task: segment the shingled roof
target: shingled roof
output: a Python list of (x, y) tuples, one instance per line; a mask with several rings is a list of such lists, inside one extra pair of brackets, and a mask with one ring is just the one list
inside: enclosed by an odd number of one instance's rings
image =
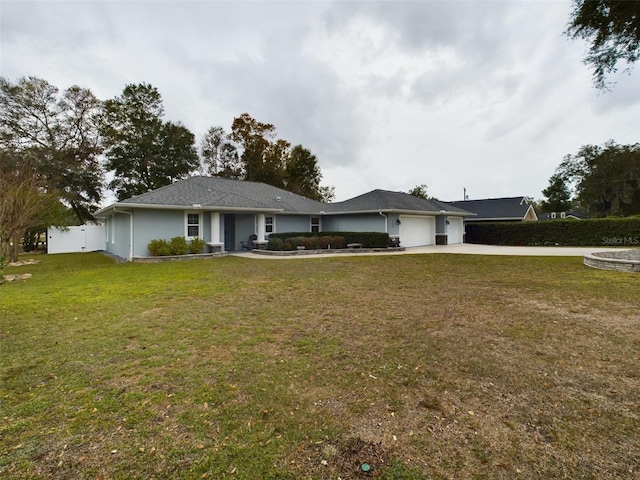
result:
[(427, 200), (405, 193), (377, 189), (372, 191), (345, 201), (333, 203), (325, 205), (325, 211), (327, 214), (336, 213), (354, 213), (387, 211), (400, 212), (433, 213), (444, 213), (462, 215), (471, 215), (471, 213), (455, 206), (435, 200)]
[(270, 185), (262, 183), (211, 177), (195, 176), (119, 202), (115, 206), (119, 207), (136, 206), (143, 207), (183, 208), (197, 205), (201, 208), (209, 208), (233, 210), (239, 211), (246, 210), (301, 213), (318, 213), (324, 209), (324, 204)]
[(453, 205), (433, 200), (425, 200), (405, 193), (382, 190), (374, 190), (346, 201), (333, 203), (323, 203), (262, 183), (211, 177), (194, 176), (140, 195), (135, 196), (100, 210), (95, 215), (101, 214), (113, 208), (137, 207), (143, 208), (185, 209), (191, 207), (207, 210), (246, 211), (254, 211), (278, 213), (323, 214), (327, 215), (345, 213), (386, 212), (408, 212), (436, 214), (471, 215), (468, 211)]
[[(520, 196), (518, 197), (508, 197), (487, 199), (447, 202), (448, 204), (477, 214), (476, 216), (468, 219), (468, 221), (521, 221), (525, 219), (529, 210), (534, 208), (527, 203), (525, 197)], [(537, 218), (534, 211), (534, 218)]]

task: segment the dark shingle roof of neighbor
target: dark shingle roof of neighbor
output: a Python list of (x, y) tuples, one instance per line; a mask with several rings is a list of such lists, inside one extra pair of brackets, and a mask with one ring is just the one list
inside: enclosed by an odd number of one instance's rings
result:
[(322, 210), (324, 204), (264, 183), (241, 181), (216, 177), (204, 177), (196, 176), (172, 184), (119, 202), (120, 205), (145, 205), (192, 206), (196, 204), (205, 207), (216, 207), (232, 209), (254, 209), (280, 211), (299, 213), (315, 213)]
[(190, 207), (197, 205), (203, 208), (211, 207), (232, 210), (244, 209), (263, 210), (276, 212), (312, 214), (326, 214), (351, 212), (394, 211), (408, 211), (437, 213), (443, 211), (462, 215), (470, 213), (450, 204), (433, 200), (425, 200), (405, 193), (382, 190), (375, 190), (342, 202), (330, 203), (322, 203), (263, 183), (220, 178), (195, 176), (119, 202), (113, 206), (119, 207), (134, 206), (145, 206)]
[(506, 220), (510, 219), (517, 220), (522, 220), (531, 206), (524, 202), (524, 197), (519, 197), (510, 197), (487, 199), (448, 202), (449, 204), (477, 214), (477, 216), (469, 220), (476, 220), (501, 219)]

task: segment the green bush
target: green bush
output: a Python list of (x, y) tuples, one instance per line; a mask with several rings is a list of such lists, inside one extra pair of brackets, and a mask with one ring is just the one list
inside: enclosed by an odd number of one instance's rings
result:
[(270, 250), (275, 251), (279, 251), (283, 249), (284, 244), (283, 240), (277, 237), (270, 237), (267, 244), (267, 249)]
[(318, 237), (314, 236), (315, 237), (303, 237), (301, 242), (303, 246), (304, 246), (306, 250), (313, 250), (318, 249)]
[(284, 242), (289, 244), (291, 245), (291, 249), (293, 250), (297, 249), (298, 246), (303, 246), (303, 241), (304, 237), (302, 236), (294, 236), (296, 237), (292, 237), (286, 238), (285, 237)]
[(579, 220), (556, 220), (532, 222), (496, 223), (468, 223), (465, 227), (466, 232), (465, 241), (469, 243), (497, 245), (520, 245), (541, 246), (548, 245), (571, 246), (640, 246), (640, 218), (622, 218), (593, 219)]
[(165, 256), (170, 255), (170, 250), (169, 245), (167, 241), (163, 239), (155, 239), (150, 242), (147, 246), (148, 251), (150, 252), (152, 256)]
[(199, 254), (203, 252), (205, 245), (206, 244), (204, 240), (199, 238), (194, 238), (190, 241), (189, 246), (189, 253), (194, 254)]
[[(365, 248), (384, 248), (388, 247), (390, 242), (389, 235), (383, 232), (322, 232), (322, 237), (343, 237), (345, 241), (345, 245), (349, 243), (360, 243)], [(272, 233), (269, 238), (281, 238), (285, 242), (291, 242), (293, 249), (302, 244), (300, 237), (304, 238), (309, 237), (318, 237), (318, 233), (312, 232), (287, 232), (283, 233)], [(330, 248), (337, 248), (332, 243)], [(322, 248), (320, 245), (320, 239), (317, 248)]]
[(173, 237), (169, 242), (169, 247), (170, 255), (184, 255), (189, 252), (189, 248), (185, 237)]
[(344, 237), (340, 236), (332, 236), (331, 239), (330, 247), (333, 249), (343, 249), (346, 247), (346, 243), (347, 243)]
[(320, 236), (318, 240), (318, 248), (323, 249), (327, 249), (329, 246), (331, 241), (331, 237), (329, 236)]
[(282, 248), (283, 251), (289, 251), (293, 250), (293, 246), (288, 242), (284, 242)]

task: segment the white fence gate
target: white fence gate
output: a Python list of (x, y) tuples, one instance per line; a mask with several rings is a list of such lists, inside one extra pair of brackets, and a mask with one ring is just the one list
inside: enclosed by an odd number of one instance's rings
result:
[(47, 254), (67, 253), (86, 252), (104, 250), (106, 245), (105, 229), (104, 225), (84, 225), (78, 226), (67, 227), (67, 231), (54, 227), (47, 228)]

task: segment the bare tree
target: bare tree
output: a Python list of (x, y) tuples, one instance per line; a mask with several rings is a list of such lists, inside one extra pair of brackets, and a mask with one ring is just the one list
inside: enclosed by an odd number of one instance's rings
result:
[(49, 222), (56, 224), (54, 216), (62, 214), (64, 208), (58, 200), (58, 194), (45, 191), (45, 185), (38, 173), (34, 162), (19, 158), (14, 154), (5, 151), (0, 154), (0, 256), (6, 255), (10, 261), (16, 261), (18, 256), (18, 246), (23, 235), (26, 230)]

